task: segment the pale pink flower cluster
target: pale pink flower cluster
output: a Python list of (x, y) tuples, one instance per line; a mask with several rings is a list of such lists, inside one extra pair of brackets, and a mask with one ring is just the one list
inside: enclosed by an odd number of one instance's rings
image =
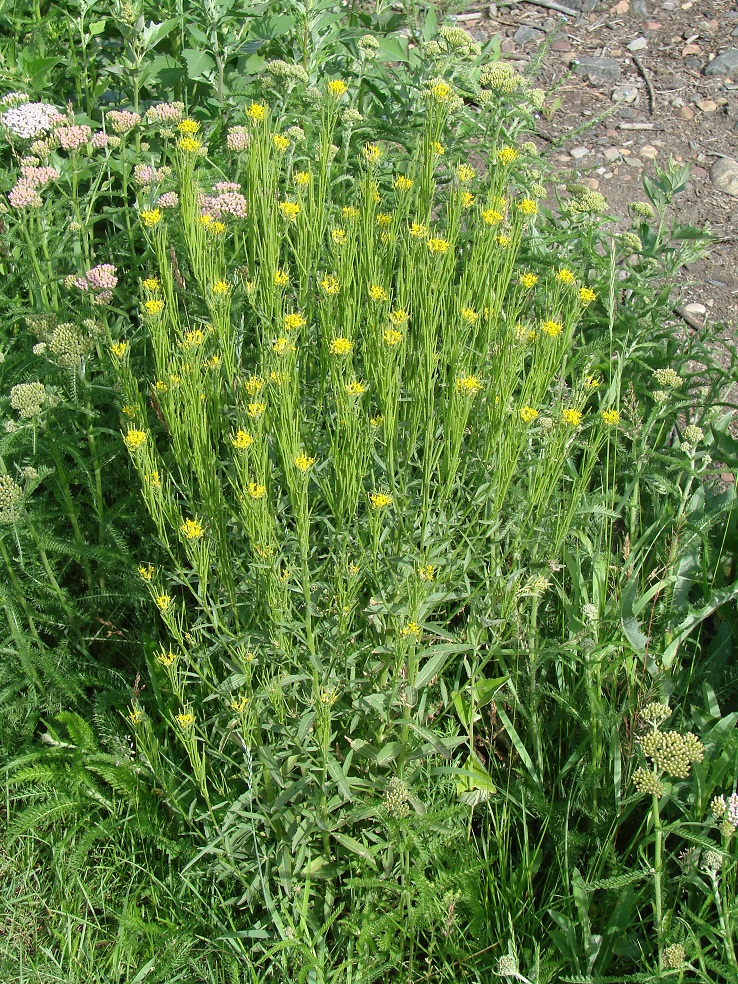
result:
[(138, 113), (125, 110), (112, 110), (107, 113), (106, 118), (115, 134), (121, 135), (126, 134), (141, 122), (141, 117)]
[(241, 186), (239, 183), (233, 182), (219, 182), (213, 185), (213, 191), (221, 193), (230, 192), (240, 192)]
[(111, 264), (100, 264), (86, 272), (83, 276), (67, 278), (68, 282), (82, 291), (91, 291), (93, 303), (100, 305), (108, 304), (112, 299), (112, 290), (116, 287), (118, 280), (115, 267)]
[(40, 208), (43, 203), (38, 190), (53, 181), (59, 179), (59, 172), (51, 167), (42, 167), (26, 164), (21, 166), (21, 177), (8, 195), (9, 204), (14, 208)]
[(91, 140), (92, 132), (90, 127), (84, 123), (78, 125), (74, 125), (59, 127), (56, 132), (59, 138), (62, 149), (68, 152), (75, 152), (85, 145)]
[(242, 152), (247, 150), (250, 144), (250, 135), (246, 127), (242, 126), (234, 126), (229, 129), (227, 133), (227, 146), (229, 150), (236, 152)]
[(177, 208), (179, 202), (179, 195), (175, 192), (166, 192), (160, 196), (156, 204), (161, 209)]
[(239, 219), (244, 218), (247, 213), (247, 202), (244, 196), (237, 192), (227, 191), (214, 196), (200, 195), (198, 199), (202, 215), (209, 215), (216, 219), (221, 219), (225, 216), (230, 216)]
[(91, 141), (92, 149), (104, 149), (108, 146), (109, 138), (107, 134), (104, 131), (100, 130), (93, 134)]
[(147, 122), (154, 124), (171, 123), (177, 123), (184, 117), (184, 105), (181, 101), (171, 103), (161, 103), (149, 108), (146, 112), (146, 116)]
[(160, 176), (155, 167), (147, 164), (137, 164), (134, 168), (134, 173), (133, 178), (135, 183), (141, 186), (146, 186), (150, 185), (158, 180)]
[(24, 102), (17, 105), (12, 106), (3, 112), (0, 119), (7, 130), (13, 135), (20, 138), (29, 140), (34, 139), (48, 132), (52, 127), (58, 114), (57, 108), (49, 104), (41, 103)]

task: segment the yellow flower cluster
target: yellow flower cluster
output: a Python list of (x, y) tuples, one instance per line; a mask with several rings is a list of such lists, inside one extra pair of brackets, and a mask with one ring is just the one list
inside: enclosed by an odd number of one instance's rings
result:
[(110, 349), (113, 356), (114, 356), (118, 359), (122, 359), (126, 354), (128, 350), (128, 343), (124, 341), (119, 341), (119, 342), (112, 344)]
[(468, 376), (458, 378), (455, 383), (455, 390), (466, 396), (473, 396), (482, 389), (482, 384), (478, 377), (474, 375), (466, 375)]
[(395, 181), (395, 186), (397, 190), (403, 192), (408, 191), (412, 188), (413, 184), (413, 180), (403, 175), (398, 175)]
[(252, 102), (246, 112), (247, 117), (254, 122), (259, 122), (263, 121), (266, 115), (266, 108), (264, 105)]
[(198, 133), (200, 129), (200, 123), (190, 118), (187, 118), (180, 121), (177, 128), (181, 134), (188, 136), (194, 136), (194, 134)]
[(146, 228), (151, 228), (160, 222), (162, 217), (162, 211), (158, 208), (147, 210), (142, 210), (140, 214), (143, 222)]
[(497, 151), (497, 158), (500, 163), (504, 165), (507, 165), (513, 162), (518, 156), (517, 150), (511, 147), (504, 147)]
[(392, 328), (388, 328), (383, 332), (384, 342), (391, 347), (395, 346), (402, 341), (403, 335), (399, 330)]
[(197, 140), (191, 137), (184, 137), (179, 140), (177, 146), (183, 152), (187, 154), (195, 154), (201, 149), (201, 143)]
[(266, 493), (266, 489), (264, 485), (254, 482), (249, 483), (247, 491), (250, 498), (258, 500), (264, 497)]
[(561, 323), (551, 320), (546, 320), (541, 325), (541, 331), (548, 336), (552, 338), (556, 337), (562, 334), (563, 330), (563, 326)]
[(519, 280), (520, 285), (526, 289), (531, 289), (538, 283), (538, 276), (529, 272), (527, 272), (520, 275)]
[(614, 426), (620, 423), (620, 415), (618, 411), (614, 409), (610, 409), (603, 411), (601, 415), (604, 423), (609, 426)]
[(576, 281), (574, 274), (569, 270), (565, 268), (561, 268), (556, 275), (557, 279), (563, 284), (568, 286), (573, 285)]
[(362, 395), (366, 392), (366, 385), (356, 379), (346, 385), (345, 390), (350, 397), (358, 397)]
[(524, 423), (532, 423), (539, 415), (538, 411), (534, 408), (529, 406), (525, 406), (520, 409), (519, 414)]
[(246, 408), (248, 416), (254, 419), (259, 419), (266, 409), (266, 404), (259, 402), (253, 402), (248, 404)]
[(565, 408), (562, 412), (561, 418), (563, 423), (572, 426), (578, 426), (581, 422), (582, 418), (582, 414), (577, 408)]
[(378, 144), (374, 143), (375, 144), (368, 144), (364, 146), (363, 151), (364, 158), (370, 163), (374, 163), (378, 161), (382, 154), (382, 151)]
[(335, 98), (340, 98), (348, 91), (348, 87), (344, 81), (337, 79), (329, 82), (327, 88), (329, 94)]
[(138, 451), (147, 441), (147, 433), (138, 429), (129, 429), (124, 437), (124, 441), (129, 451), (134, 452)]
[(295, 465), (301, 473), (305, 473), (316, 463), (316, 458), (307, 456), (304, 452), (301, 452), (295, 459)]
[(389, 297), (387, 290), (383, 287), (379, 285), (371, 285), (369, 288), (369, 296), (371, 300), (379, 302), (386, 301), (390, 298)]
[(580, 302), (585, 306), (593, 302), (597, 297), (596, 293), (587, 287), (583, 287), (579, 289), (579, 294)]
[(194, 519), (188, 519), (181, 525), (180, 530), (186, 540), (196, 540), (201, 538), (204, 534), (204, 528), (201, 522), (196, 518)]
[(298, 203), (287, 200), (279, 204), (280, 211), (285, 219), (289, 221), (296, 221), (297, 217), (301, 210), (300, 206)]
[(476, 173), (474, 168), (467, 164), (462, 164), (458, 166), (456, 173), (458, 180), (463, 184), (469, 183), (474, 178)]
[(222, 296), (227, 295), (230, 291), (230, 285), (226, 281), (220, 280), (213, 284), (211, 289), (213, 294), (217, 296)]
[(143, 306), (145, 313), (151, 316), (155, 316), (161, 313), (164, 307), (164, 302), (159, 299), (150, 299), (145, 301)]
[(310, 179), (310, 171), (300, 171), (293, 174), (293, 178), (296, 185), (303, 187), (309, 183)]
[(285, 315), (284, 318), (284, 325), (285, 331), (290, 331), (297, 330), (306, 325), (306, 321), (304, 317), (301, 313), (292, 312)]
[(290, 282), (290, 276), (286, 271), (277, 269), (275, 272), (274, 277), (274, 282), (275, 286), (280, 287), (287, 287)]
[(285, 152), (289, 148), (290, 142), (289, 138), (279, 134), (273, 134), (273, 143), (277, 151), (281, 153)]
[(389, 493), (377, 491), (374, 491), (369, 494), (370, 503), (373, 509), (381, 509), (386, 508), (392, 504), (394, 498)]
[(484, 223), (488, 225), (496, 225), (503, 221), (504, 215), (496, 209), (487, 209), (482, 211), (481, 215)]
[(320, 281), (320, 285), (325, 293), (330, 296), (334, 296), (338, 294), (340, 290), (339, 280), (333, 275), (327, 275)]
[(347, 338), (343, 337), (333, 338), (328, 349), (332, 355), (345, 356), (350, 354), (353, 347), (351, 341)]
[(451, 245), (449, 241), (441, 237), (434, 237), (429, 238), (426, 245), (431, 253), (438, 253), (443, 254), (448, 251)]
[(237, 450), (246, 450), (253, 442), (253, 437), (242, 429), (239, 429), (231, 440), (232, 447)]

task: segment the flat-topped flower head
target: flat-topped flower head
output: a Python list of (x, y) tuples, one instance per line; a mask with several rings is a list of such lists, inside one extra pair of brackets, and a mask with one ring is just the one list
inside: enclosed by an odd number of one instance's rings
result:
[(279, 203), (279, 208), (284, 218), (288, 221), (295, 222), (301, 210), (301, 206), (297, 203), (289, 200), (287, 200)]
[(231, 287), (224, 279), (214, 282), (211, 288), (212, 293), (216, 296), (224, 296), (230, 293)]
[(253, 397), (261, 391), (265, 385), (265, 381), (263, 377), (257, 376), (251, 376), (243, 384), (248, 394)]
[(347, 235), (344, 229), (338, 228), (334, 228), (331, 232), (331, 238), (334, 244), (339, 246), (345, 244), (347, 240)]
[(534, 408), (526, 405), (520, 409), (519, 414), (525, 424), (532, 423), (539, 415), (538, 411)]
[(199, 540), (204, 534), (204, 527), (198, 518), (186, 519), (182, 525), (181, 524), (180, 531), (186, 540)]
[(473, 396), (482, 389), (482, 384), (478, 377), (474, 375), (468, 375), (456, 379), (455, 384), (455, 390), (465, 396)]
[(394, 184), (396, 189), (401, 192), (409, 191), (413, 185), (413, 180), (403, 175), (398, 175), (395, 180)]
[(187, 731), (193, 727), (195, 723), (195, 717), (189, 712), (181, 712), (176, 715), (175, 721), (183, 731)]
[(417, 639), (421, 636), (421, 629), (419, 625), (416, 621), (409, 621), (406, 625), (401, 628), (400, 633), (403, 637)]
[(245, 450), (254, 443), (253, 437), (245, 431), (239, 428), (231, 440), (232, 447), (237, 450)]
[(264, 120), (266, 115), (266, 107), (262, 104), (252, 102), (246, 112), (247, 117), (253, 122), (260, 122)]
[(384, 330), (383, 337), (385, 342), (388, 346), (393, 347), (399, 344), (403, 338), (402, 332), (394, 328), (389, 328)]
[(139, 429), (132, 428), (128, 430), (124, 437), (124, 441), (130, 452), (135, 452), (141, 449), (147, 440), (147, 433)]
[(538, 207), (535, 201), (531, 199), (524, 199), (517, 203), (517, 207), (520, 213), (525, 216), (535, 216), (538, 212)]
[(420, 222), (415, 221), (411, 223), (408, 231), (410, 236), (414, 238), (427, 238), (429, 235), (429, 230), (428, 226)]
[(177, 144), (178, 148), (185, 154), (190, 155), (198, 153), (202, 145), (198, 140), (188, 136), (180, 139)]
[(274, 282), (275, 286), (280, 287), (287, 287), (290, 282), (290, 276), (286, 271), (277, 269), (275, 272), (274, 277)]
[(149, 299), (144, 302), (143, 307), (146, 314), (152, 317), (159, 315), (163, 311), (164, 305), (164, 301), (160, 299)]
[(152, 564), (147, 565), (142, 565), (138, 567), (138, 574), (146, 583), (150, 583), (152, 581), (155, 570)]
[(600, 380), (597, 376), (591, 375), (585, 376), (584, 384), (585, 388), (589, 390), (593, 390), (597, 388), (600, 384)]
[(300, 452), (295, 459), (295, 465), (300, 472), (305, 473), (315, 464), (317, 458), (307, 456), (304, 452)]
[(541, 325), (541, 332), (551, 338), (557, 337), (563, 333), (563, 325), (559, 322), (552, 320), (546, 320)]
[(368, 495), (372, 509), (378, 510), (387, 508), (392, 504), (393, 498), (391, 494), (383, 491), (373, 491)]
[(150, 277), (152, 278), (147, 278), (142, 281), (142, 286), (144, 290), (150, 293), (155, 293), (159, 291), (161, 287), (161, 284), (158, 278)]
[(177, 124), (177, 128), (182, 135), (193, 136), (199, 132), (201, 126), (199, 122), (191, 118), (187, 118), (182, 120)]
[(486, 225), (494, 226), (502, 222), (504, 219), (503, 213), (493, 208), (483, 210), (481, 214), (483, 221)]
[(473, 194), (467, 191), (463, 191), (460, 198), (461, 205), (463, 209), (468, 209), (472, 207), (475, 202), (475, 198)]
[(345, 385), (345, 389), (348, 396), (356, 398), (361, 396), (365, 393), (367, 388), (365, 384), (357, 380), (354, 380)]
[(478, 320), (479, 316), (478, 312), (471, 308), (466, 307), (461, 310), (461, 317), (464, 322), (468, 324), (474, 324)]
[(615, 426), (619, 424), (620, 420), (620, 413), (615, 409), (608, 409), (603, 411), (601, 415), (604, 423), (609, 426)]
[(170, 595), (163, 593), (154, 598), (155, 603), (160, 612), (165, 613), (170, 609), (173, 603), (173, 599)]
[(302, 187), (306, 186), (309, 182), (311, 176), (309, 171), (301, 171), (293, 173), (293, 179), (295, 183), (298, 187)]
[(199, 328), (186, 331), (183, 337), (182, 347), (186, 349), (197, 347), (203, 344), (205, 340), (205, 334), (203, 330)]
[(581, 287), (579, 291), (579, 298), (581, 303), (586, 306), (596, 300), (597, 294), (588, 287)]
[(348, 90), (347, 84), (343, 80), (338, 79), (329, 81), (327, 88), (329, 95), (337, 99), (341, 98)]
[(431, 253), (439, 254), (443, 254), (447, 252), (451, 245), (449, 241), (441, 237), (432, 237), (427, 240), (426, 245)]
[(573, 285), (576, 281), (575, 275), (568, 268), (563, 268), (556, 272), (556, 279), (561, 283), (568, 286)]
[(382, 155), (382, 151), (379, 145), (375, 143), (366, 144), (363, 149), (363, 155), (366, 161), (370, 163), (376, 163)]
[(145, 227), (147, 228), (151, 228), (157, 225), (162, 220), (162, 211), (158, 208), (153, 208), (155, 209), (142, 210), (140, 214)]
[(582, 414), (577, 408), (566, 408), (562, 410), (561, 419), (563, 423), (569, 426), (575, 427), (579, 425), (582, 419)]
[(431, 146), (432, 153), (436, 156), (441, 156), (445, 155), (446, 147), (439, 141), (434, 141)]
[(388, 228), (392, 221), (392, 213), (378, 213), (376, 218), (377, 224), (380, 228), (384, 229)]
[(497, 160), (504, 165), (508, 165), (517, 159), (518, 153), (516, 149), (512, 147), (503, 147), (498, 150), (497, 155)]
[(157, 661), (166, 667), (170, 667), (177, 661), (177, 654), (171, 650), (166, 651), (162, 650), (156, 657)]
[(418, 567), (417, 572), (420, 580), (426, 582), (433, 582), (435, 578), (435, 574), (436, 570), (434, 564), (426, 564)]
[(409, 319), (409, 315), (408, 312), (401, 308), (396, 308), (389, 314), (390, 321), (395, 325), (400, 326), (406, 324)]
[(305, 326), (307, 322), (303, 315), (297, 311), (285, 314), (284, 319), (284, 327), (285, 331), (295, 331)]
[(334, 296), (338, 294), (340, 290), (340, 285), (338, 279), (333, 275), (326, 275), (320, 282), (320, 286), (327, 295)]
[(378, 302), (383, 302), (389, 300), (389, 295), (386, 289), (379, 285), (370, 285), (368, 293), (371, 300)]
[(265, 486), (256, 482), (249, 482), (247, 489), (247, 493), (250, 498), (254, 500), (260, 500), (265, 496), (266, 492)]
[(336, 337), (330, 343), (329, 350), (332, 355), (341, 356), (346, 356), (351, 353), (353, 346), (350, 340), (344, 337)]
[(273, 143), (275, 148), (278, 152), (283, 153), (290, 147), (290, 139), (280, 134), (273, 134)]
[(538, 276), (530, 272), (526, 272), (519, 276), (519, 284), (526, 289), (531, 289), (538, 283)]
[(474, 168), (464, 162), (458, 166), (456, 172), (458, 181), (463, 184), (469, 183), (474, 178), (476, 173)]
[(266, 404), (262, 402), (254, 402), (247, 404), (246, 410), (249, 417), (253, 419), (257, 419), (261, 417), (267, 408)]
[(112, 344), (110, 349), (113, 356), (118, 359), (123, 359), (127, 353), (129, 348), (128, 343), (124, 341), (119, 341), (119, 342)]
[(278, 355), (283, 356), (291, 353), (295, 351), (295, 347), (286, 337), (279, 337), (272, 342), (272, 350)]

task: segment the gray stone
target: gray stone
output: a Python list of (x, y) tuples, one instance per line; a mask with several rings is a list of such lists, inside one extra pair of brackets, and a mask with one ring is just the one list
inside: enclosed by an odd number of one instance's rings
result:
[(581, 147), (576, 147), (570, 150), (569, 153), (572, 158), (576, 160), (580, 160), (589, 155), (589, 150), (585, 147), (579, 146)]
[(621, 66), (614, 58), (586, 56), (572, 63), (576, 74), (581, 77), (587, 77), (591, 83), (614, 82), (619, 81), (621, 74)]
[(631, 0), (631, 10), (636, 16), (646, 18), (649, 13), (645, 0)]
[(738, 49), (732, 48), (722, 53), (706, 65), (704, 72), (706, 76), (728, 76), (733, 70), (738, 69)]
[(536, 29), (524, 26), (520, 26), (512, 38), (517, 44), (521, 45), (542, 40), (545, 36), (545, 33)]
[(720, 158), (713, 166), (710, 173), (710, 178), (713, 185), (719, 190), (734, 197), (738, 197), (738, 162), (730, 158)]
[(615, 147), (610, 147), (605, 150), (603, 155), (605, 160), (609, 163), (613, 163), (619, 159), (620, 155), (620, 150)]
[(738, 27), (737, 27), (733, 29), (732, 36), (734, 37), (738, 37)]
[(702, 59), (695, 56), (687, 56), (684, 60), (684, 65), (689, 68), (698, 71), (702, 69), (704, 63)]
[(639, 92), (637, 86), (624, 84), (616, 87), (613, 91), (611, 97), (612, 101), (619, 103), (628, 103), (637, 104), (639, 101)]
[(647, 49), (647, 40), (643, 37), (639, 37), (631, 41), (628, 45), (628, 50), (634, 53)]
[(671, 11), (677, 8), (677, 4), (671, 0), (666, 0), (662, 5), (662, 9), (667, 11)]

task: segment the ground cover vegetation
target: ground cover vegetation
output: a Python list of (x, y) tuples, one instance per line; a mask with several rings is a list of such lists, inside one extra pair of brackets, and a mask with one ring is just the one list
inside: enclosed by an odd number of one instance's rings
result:
[(463, 31), (426, 10), (366, 12), (308, 3), (279, 10), (210, 3), (158, 9), (90, 4), (4, 10), (3, 147), (0, 499), (3, 629), (0, 736), (4, 762), (0, 972), (9, 981), (588, 981), (735, 981), (736, 863), (735, 492), (719, 475), (737, 463), (726, 380), (698, 334), (684, 342), (669, 325), (672, 274), (706, 248), (707, 236), (675, 221), (673, 203), (688, 175), (676, 166), (657, 171), (632, 209), (632, 229), (615, 237), (603, 196), (574, 186), (556, 204), (533, 135), (545, 94)]

